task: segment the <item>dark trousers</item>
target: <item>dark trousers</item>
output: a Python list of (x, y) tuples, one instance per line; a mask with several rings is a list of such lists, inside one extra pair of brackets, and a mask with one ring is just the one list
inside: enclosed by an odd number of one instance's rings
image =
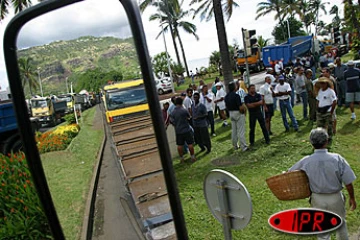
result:
[(209, 132), (207, 127), (194, 127), (194, 134), (198, 142), (197, 143), (201, 149), (204, 149), (206, 147), (207, 150), (210, 151), (211, 151), (211, 142)]
[(309, 112), (310, 120), (315, 121), (316, 119), (316, 102), (317, 100), (313, 97), (309, 97), (308, 100), (309, 108)]
[(207, 120), (211, 127), (211, 134), (214, 134), (215, 133), (214, 122), (214, 116), (213, 111), (209, 111), (207, 116)]
[(259, 112), (249, 112), (249, 116), (250, 124), (249, 122), (250, 127), (250, 131), (249, 136), (250, 140), (250, 144), (254, 144), (255, 137), (255, 133), (256, 121), (258, 121), (262, 130), (266, 142), (270, 141), (268, 132), (265, 125), (265, 120), (263, 115), (261, 111), (257, 111)]

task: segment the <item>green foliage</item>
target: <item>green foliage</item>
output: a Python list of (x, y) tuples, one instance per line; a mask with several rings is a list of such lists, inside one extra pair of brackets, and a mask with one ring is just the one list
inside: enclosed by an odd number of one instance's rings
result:
[(67, 124), (72, 124), (76, 123), (76, 121), (75, 114), (73, 113), (69, 114), (68, 114), (64, 116), (65, 122), (66, 120)]
[[(167, 60), (167, 56), (166, 52), (162, 52), (154, 56), (153, 60), (152, 58), (152, 63), (154, 70), (155, 74), (158, 75), (163, 72), (164, 73), (167, 75), (169, 75), (168, 64)], [(173, 63), (173, 60), (172, 60), (169, 55), (170, 60), (169, 58), (170, 63)]]
[(100, 88), (104, 85), (109, 81), (120, 81), (124, 78), (121, 72), (112, 71), (108, 72), (103, 71), (99, 68), (98, 68), (91, 70), (87, 70), (86, 72), (81, 74), (77, 76), (77, 80), (75, 90), (78, 92), (82, 90), (82, 89), (86, 89), (88, 91), (93, 91), (98, 92)]
[(39, 86), (38, 80), (37, 79), (37, 75), (32, 59), (28, 57), (23, 57), (25, 58), (19, 58), (18, 61), (19, 65), (20, 75), (22, 82), (22, 84), (23, 88), (26, 84), (29, 87), (30, 95), (33, 95), (33, 90), (36, 90)]
[(171, 69), (173, 73), (174, 74), (178, 75), (182, 75), (183, 74), (185, 70), (183, 66), (181, 64), (177, 64), (173, 63), (172, 65), (171, 63)]
[[(288, 37), (288, 32), (287, 23), (285, 22), (284, 21), (282, 25), (280, 24), (276, 25), (272, 33), (275, 39), (275, 43), (278, 44), (282, 43), (287, 41)], [(303, 23), (299, 21), (294, 18), (288, 18), (290, 30), (290, 33), (291, 37), (302, 36), (307, 35), (305, 31), (303, 29), (302, 31)], [(284, 33), (285, 31), (286, 35), (284, 36), (283, 32)]]
[(51, 239), (51, 234), (50, 229), (35, 188), (32, 181), (30, 172), (28, 168), (24, 153), (19, 153), (6, 156), (0, 154), (1, 169), (0, 170), (0, 223), (0, 239)]

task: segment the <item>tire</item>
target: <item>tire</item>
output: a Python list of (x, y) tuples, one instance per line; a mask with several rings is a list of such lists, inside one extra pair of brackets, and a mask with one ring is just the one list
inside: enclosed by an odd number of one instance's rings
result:
[(14, 134), (6, 140), (7, 141), (3, 143), (3, 148), (2, 146), (1, 152), (5, 154), (13, 152), (15, 153), (19, 151), (23, 151), (23, 145), (19, 134)]
[(158, 94), (160, 95), (164, 94), (164, 93), (163, 89), (158, 89)]

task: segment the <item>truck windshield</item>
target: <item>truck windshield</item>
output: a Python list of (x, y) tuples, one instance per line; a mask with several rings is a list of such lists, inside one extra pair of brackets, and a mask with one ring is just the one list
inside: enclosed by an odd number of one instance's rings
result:
[(244, 58), (245, 57), (244, 52), (245, 51), (238, 51), (238, 58)]
[(70, 102), (72, 101), (71, 97), (59, 97), (58, 96), (59, 100), (63, 101)]
[(47, 101), (45, 100), (35, 100), (31, 101), (31, 104), (32, 108), (42, 108), (47, 107)]
[(122, 89), (123, 90), (107, 92), (106, 95), (106, 101), (107, 109), (109, 110), (113, 110), (126, 107), (147, 103), (147, 100), (143, 86), (138, 86), (138, 87)]

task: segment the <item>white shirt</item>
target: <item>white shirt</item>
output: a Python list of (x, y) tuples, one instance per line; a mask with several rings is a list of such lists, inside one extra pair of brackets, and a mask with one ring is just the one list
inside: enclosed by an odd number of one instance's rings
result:
[(275, 66), (275, 72), (278, 74), (280, 74), (281, 70), (281, 67), (279, 63), (278, 62)]
[(274, 86), (278, 83), (274, 82), (276, 81), (276, 78), (271, 74), (266, 74), (265, 78), (266, 77), (269, 77), (271, 80), (271, 85)]
[(247, 94), (244, 89), (240, 88), (239, 89), (236, 93), (240, 96), (242, 104), (243, 102), (244, 104), (244, 99)]
[[(331, 88), (327, 88), (324, 92), (322, 89), (320, 89), (317, 97), (316, 98), (319, 102), (319, 107), (323, 107), (327, 106), (332, 105), (333, 101), (338, 99), (337, 98), (335, 92)], [(329, 108), (328, 111), (329, 113), (331, 110), (331, 108)]]
[[(291, 92), (291, 88), (289, 84), (285, 82), (284, 83), (282, 86), (280, 83), (276, 85), (275, 89), (274, 90), (275, 93), (286, 92)], [(281, 96), (276, 97), (280, 100), (284, 100), (289, 99), (289, 95), (284, 95), (282, 96)]]
[(280, 68), (283, 70), (284, 69), (283, 62), (281, 61), (279, 61)]
[[(221, 89), (217, 91), (216, 95), (215, 100), (218, 100), (222, 98), (225, 98), (226, 94), (224, 90), (222, 89), (224, 88), (219, 88)], [(217, 101), (217, 105), (220, 109), (221, 110), (225, 109), (226, 108), (225, 105), (225, 101), (223, 100), (218, 102)]]
[(183, 102), (183, 106), (184, 104), (185, 109), (189, 111), (189, 107), (191, 109), (192, 102), (193, 102), (191, 98), (187, 96), (186, 96)]
[(261, 86), (259, 91), (260, 93), (260, 94), (264, 96), (265, 104), (273, 104), (273, 99), (272, 92), (270, 88), (271, 88), (271, 85), (267, 83), (265, 83), (265, 84)]
[(205, 98), (203, 94), (200, 95), (200, 103), (204, 104), (205, 105), (208, 112), (211, 111), (213, 111), (213, 106), (214, 94), (210, 91), (208, 91), (207, 95), (206, 93), (207, 98), (211, 100), (210, 102)]

